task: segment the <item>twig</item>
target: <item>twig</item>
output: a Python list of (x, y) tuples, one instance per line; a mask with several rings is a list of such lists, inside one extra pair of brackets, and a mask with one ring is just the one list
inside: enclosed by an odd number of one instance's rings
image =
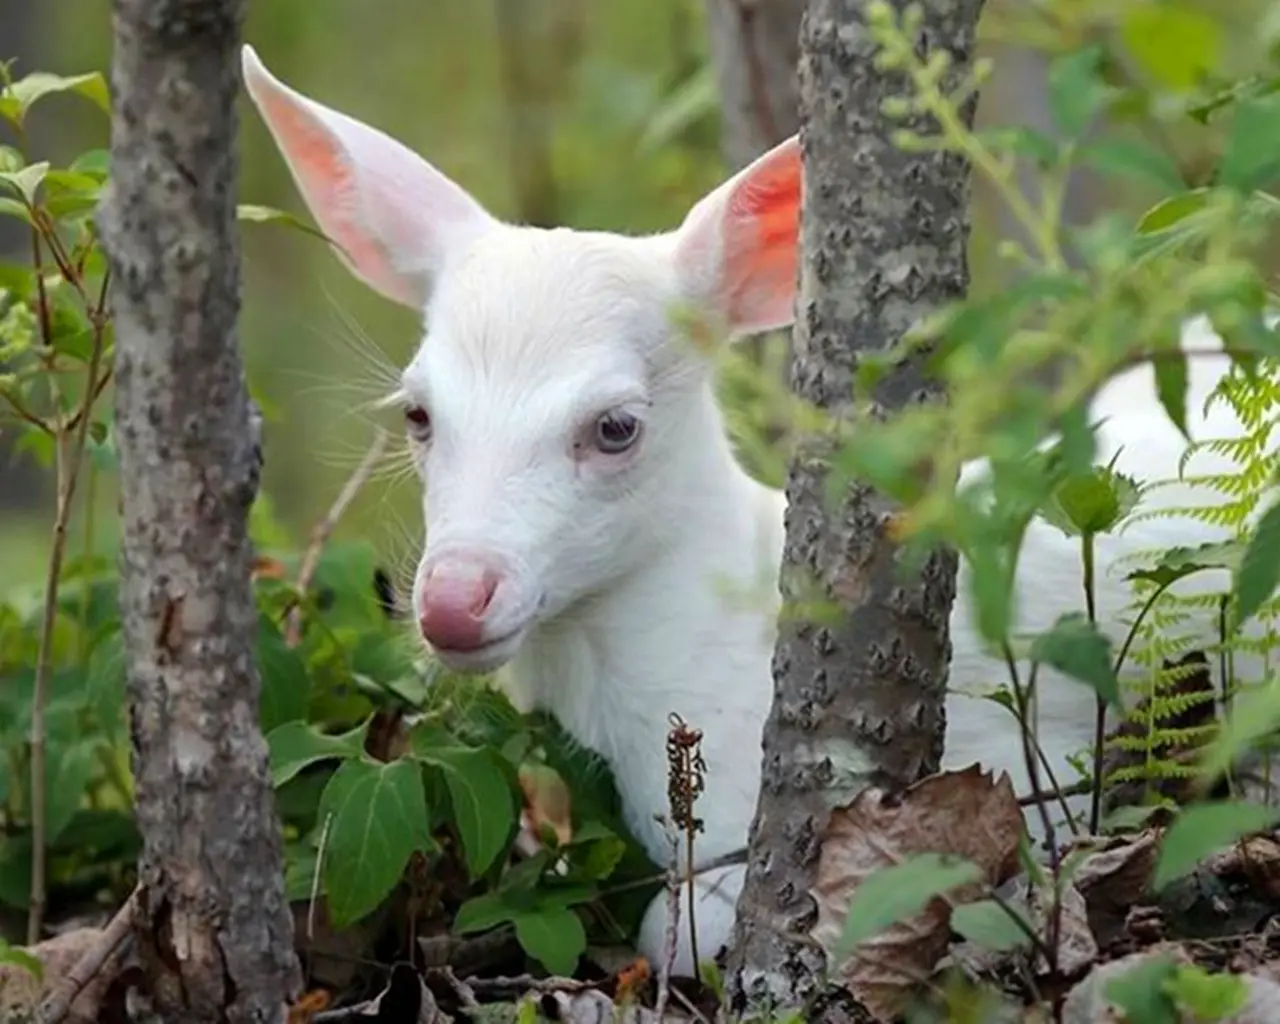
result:
[[(659, 1021), (663, 1019), (670, 996), (670, 979), (676, 954), (680, 908), (681, 880), (679, 870), (679, 836), (668, 823), (666, 834), (670, 848), (666, 890), (667, 900), (667, 916), (665, 932), (663, 961), (660, 967), (655, 1008), (655, 1013)], [(695, 962), (694, 967), (696, 976), (697, 966)]]
[[(317, 570), (323, 547), (333, 532), (339, 520), (372, 473), (383, 453), (387, 442), (386, 432), (379, 428), (367, 453), (340, 492), (328, 512), (313, 528), (309, 543), (301, 564), (296, 588), (300, 594), (305, 594)], [(301, 631), (301, 608), (296, 606), (290, 613), (286, 633), (286, 642), (291, 648), (298, 644)]]
[(52, 657), (52, 639), (56, 618), (58, 593), (67, 540), (70, 516), (91, 420), (90, 410), (95, 397), (94, 387), (101, 364), (105, 340), (105, 320), (103, 315), (110, 278), (109, 272), (103, 276), (97, 307), (90, 312), (94, 325), (92, 350), (87, 372), (86, 390), (81, 410), (82, 414), (74, 434), (69, 453), (64, 450), (64, 433), (60, 431), (55, 436), (59, 478), (55, 518), (45, 591), (40, 643), (32, 700), (30, 736), (31, 764), (32, 869), (27, 936), (27, 945), (35, 945), (39, 940), (46, 897), (45, 818), (45, 738), (44, 714)]
[(140, 908), (142, 890), (137, 886), (124, 904), (104, 929), (96, 943), (72, 967), (62, 982), (40, 1005), (38, 1015), (39, 1024), (57, 1024), (68, 1015), (72, 1003), (124, 943)]
[(461, 1006), (474, 1016), (477, 1011), (482, 1011), (483, 1007), (477, 998), (473, 989), (468, 983), (459, 979), (451, 967), (436, 968), (428, 973), (441, 978), (448, 984), (457, 997)]

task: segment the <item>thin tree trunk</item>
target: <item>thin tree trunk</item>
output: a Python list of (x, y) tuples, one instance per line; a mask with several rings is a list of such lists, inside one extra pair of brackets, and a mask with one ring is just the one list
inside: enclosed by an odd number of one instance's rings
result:
[(286, 1004), (300, 988), (290, 915), (284, 899), (281, 842), (258, 717), (259, 683), (253, 648), (256, 620), (251, 588), (247, 514), (257, 492), (261, 458), (235, 334), (241, 291), (235, 213), (237, 54), (245, 0), (116, 0), (111, 184), (99, 217), (113, 279), (119, 453), (123, 518), (121, 601), (127, 654), (137, 818), (144, 842), (140, 868), (142, 907), (135, 933), (155, 1007), (167, 1022), (283, 1022)]
[[(950, 652), (949, 617), (955, 593), (955, 554), (939, 550), (913, 579), (900, 576), (887, 528), (894, 510), (891, 501), (863, 486), (852, 487), (836, 508), (826, 503), (827, 451), (815, 440), (798, 451), (791, 464), (782, 588), (785, 600), (797, 599), (812, 578), (842, 613), (837, 624), (818, 625), (783, 616), (774, 664), (775, 698), (763, 735), (763, 776), (730, 965), (731, 997), (736, 1008), (770, 1002), (793, 1006), (816, 992), (825, 956), (804, 940), (816, 914), (809, 890), (830, 808), (870, 784), (899, 788), (938, 768), (945, 724), (944, 689)], [(791, 385), (800, 395), (839, 415), (848, 409), (851, 380), (863, 354), (883, 351), (915, 321), (967, 292), (968, 167), (956, 156), (903, 153), (890, 143), (896, 123), (881, 113), (882, 101), (909, 88), (899, 74), (876, 69), (861, 0), (811, 0), (801, 31), (800, 81), (805, 173), (800, 291)], [(969, 62), (982, 0), (936, 0), (926, 5), (918, 47), (923, 51), (944, 47), (961, 67)], [(940, 396), (915, 359), (888, 375), (877, 394), (881, 413)], [(908, 0), (890, 0), (901, 13)]]
[(799, 118), (796, 68), (799, 52), (799, 27), (806, 0), (706, 0), (710, 50), (716, 72), (723, 117), (723, 148), (726, 160), (735, 171), (798, 130)]

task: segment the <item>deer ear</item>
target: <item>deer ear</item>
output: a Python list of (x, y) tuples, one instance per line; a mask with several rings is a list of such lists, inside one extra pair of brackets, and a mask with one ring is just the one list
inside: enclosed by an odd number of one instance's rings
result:
[(797, 136), (791, 136), (697, 202), (675, 235), (675, 258), (678, 277), (684, 292), (694, 300), (710, 306), (723, 317), (732, 338), (786, 326), (793, 322), (799, 255), (799, 219), (802, 191), (801, 152)]
[(463, 189), (403, 145), (382, 132), (308, 98), (277, 80), (248, 44), (242, 50), (242, 69), (247, 92), (271, 133), (306, 204), (321, 230), (336, 244), (339, 257), (355, 275), (389, 299), (422, 309), (445, 262), (497, 222)]

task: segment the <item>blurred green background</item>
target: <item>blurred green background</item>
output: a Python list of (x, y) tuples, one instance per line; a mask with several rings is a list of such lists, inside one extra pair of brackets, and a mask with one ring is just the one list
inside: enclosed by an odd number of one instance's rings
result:
[[(721, 153), (721, 118), (709, 62), (708, 22), (703, 0), (434, 0), (430, 5), (399, 0), (252, 0), (245, 35), (273, 72), (299, 90), (394, 134), (463, 184), (497, 215), (527, 222), (643, 232), (675, 226), (691, 204), (730, 170)], [(351, 278), (320, 243), (303, 234), (271, 226), (245, 225), (242, 230), (244, 297), (241, 336), (252, 387), (267, 413), (265, 495), (282, 528), (281, 543), (301, 542), (363, 455), (378, 419), (397, 432), (396, 415), (367, 412), (418, 341), (414, 315), (379, 298)], [(17, 76), (36, 68), (66, 74), (109, 67), (111, 31), (107, 5), (100, 0), (0, 0), (0, 57), (18, 57)], [(996, 75), (984, 92), (979, 121), (1050, 128), (1042, 54), (1005, 40), (1004, 26), (1025, 0), (990, 0), (985, 17), (983, 51), (996, 59)], [(36, 470), (16, 463), (0, 440), (0, 560), (6, 585), (38, 579), (48, 551), (51, 489)], [(343, 518), (337, 534), (371, 539), (391, 564), (412, 559), (420, 525), (416, 483), (390, 463)], [(242, 99), (240, 200), (305, 213), (265, 129)], [(107, 145), (107, 126), (87, 103), (59, 97), (41, 108), (32, 136), (32, 157), (64, 160), (87, 148)], [(1239, 77), (1258, 56), (1252, 44), (1262, 0), (1206, 0), (1204, 7), (1224, 24), (1223, 66)], [(994, 258), (995, 242), (1011, 229), (983, 187), (974, 192), (973, 274), (976, 289), (998, 288), (1003, 272)], [(1139, 210), (1146, 197), (1081, 174), (1070, 192), (1070, 219), (1087, 221), (1103, 206)], [(1202, 166), (1217, 142), (1207, 129), (1175, 139), (1188, 168)], [(0, 256), (21, 259), (26, 239), (9, 224), (0, 236)], [(111, 550), (115, 515), (95, 515), (99, 549)], [(106, 512), (114, 511), (112, 485), (104, 480), (95, 498)]]

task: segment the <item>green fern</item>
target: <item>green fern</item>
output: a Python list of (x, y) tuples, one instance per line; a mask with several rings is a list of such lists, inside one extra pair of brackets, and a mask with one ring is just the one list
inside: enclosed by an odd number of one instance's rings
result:
[[(1196, 748), (1209, 740), (1217, 724), (1207, 706), (1199, 716), (1192, 713), (1217, 697), (1212, 688), (1186, 692), (1181, 688), (1192, 669), (1178, 662), (1191, 651), (1202, 651), (1222, 684), (1224, 702), (1243, 689), (1262, 683), (1280, 646), (1280, 599), (1266, 602), (1251, 622), (1249, 633), (1239, 630), (1209, 638), (1191, 627), (1191, 620), (1226, 622), (1222, 614), (1228, 591), (1186, 594), (1171, 588), (1158, 595), (1138, 626), (1122, 681), (1129, 699), (1126, 720), (1109, 742), (1107, 763), (1120, 765), (1104, 775), (1106, 788), (1141, 783), (1143, 802), (1157, 801), (1196, 772), (1192, 763), (1175, 755)], [(1134, 512), (1129, 522), (1147, 519), (1185, 519), (1220, 528), (1228, 535), (1228, 544), (1217, 549), (1228, 552), (1232, 541), (1243, 546), (1277, 470), (1276, 456), (1268, 452), (1272, 432), (1280, 418), (1280, 367), (1258, 367), (1253, 378), (1234, 365), (1204, 403), (1206, 413), (1221, 402), (1234, 413), (1243, 430), (1238, 436), (1207, 439), (1190, 444), (1181, 461), (1178, 479), (1153, 481), (1148, 491), (1174, 484), (1204, 492), (1210, 500), (1203, 504), (1173, 506)], [(1157, 589), (1156, 581), (1140, 577), (1132, 583), (1133, 599), (1125, 619), (1130, 628)], [(1212, 473), (1186, 472), (1201, 451), (1229, 461), (1230, 469)], [(1262, 678), (1241, 678), (1235, 665), (1241, 654), (1259, 656), (1263, 666)], [(1157, 565), (1169, 552), (1157, 550), (1139, 553), (1132, 561), (1149, 566)], [(1170, 724), (1196, 718), (1199, 724), (1184, 729)], [(1263, 765), (1264, 777), (1270, 777), (1270, 763)]]

